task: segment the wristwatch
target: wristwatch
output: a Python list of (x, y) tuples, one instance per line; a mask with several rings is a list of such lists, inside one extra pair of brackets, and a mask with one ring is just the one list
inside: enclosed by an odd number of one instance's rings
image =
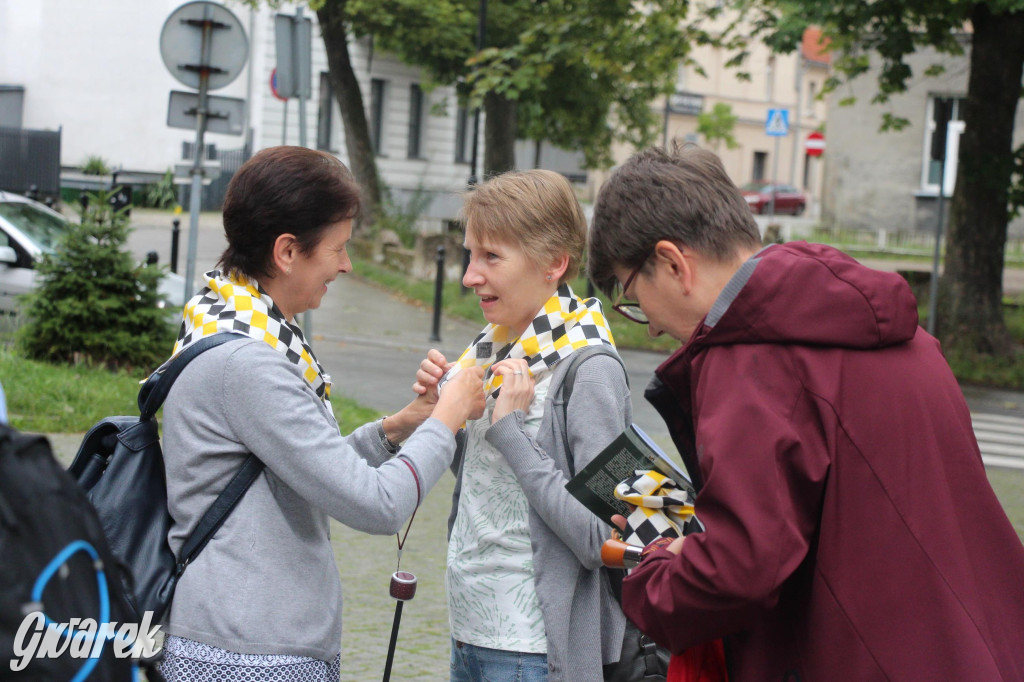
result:
[(390, 454), (396, 454), (399, 450), (400, 446), (393, 443), (388, 439), (383, 427), (383, 421), (390, 415), (386, 415), (376, 422), (377, 434), (381, 444)]

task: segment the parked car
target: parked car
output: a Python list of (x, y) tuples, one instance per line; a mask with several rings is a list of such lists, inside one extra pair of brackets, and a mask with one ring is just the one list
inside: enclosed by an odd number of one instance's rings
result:
[[(30, 291), (35, 287), (37, 274), (34, 266), (43, 254), (52, 252), (62, 234), (67, 230), (69, 223), (64, 216), (42, 204), (20, 195), (0, 191), (0, 314), (12, 314), (19, 309), (18, 297)], [(168, 272), (161, 278), (158, 290), (162, 298), (160, 306), (179, 310), (184, 304), (184, 278), (177, 274)]]
[(755, 181), (742, 186), (740, 190), (752, 211), (757, 214), (770, 213), (770, 207), (774, 193), (775, 207), (774, 214), (788, 213), (799, 217), (805, 210), (807, 201), (804, 193), (791, 185), (783, 184), (775, 184), (762, 181)]

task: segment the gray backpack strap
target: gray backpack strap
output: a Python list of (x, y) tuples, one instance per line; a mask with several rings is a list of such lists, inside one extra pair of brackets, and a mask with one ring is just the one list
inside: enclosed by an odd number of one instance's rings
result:
[(599, 345), (588, 346), (573, 353), (570, 357), (569, 365), (563, 380), (561, 390), (563, 410), (562, 433), (562, 441), (566, 444), (570, 475), (575, 475), (575, 467), (574, 458), (572, 454), (567, 431), (568, 411), (569, 401), (574, 387), (575, 377), (580, 365), (589, 358), (599, 355), (604, 355), (612, 357), (622, 366), (627, 384), (629, 384), (628, 374), (621, 358), (612, 346), (603, 344)]

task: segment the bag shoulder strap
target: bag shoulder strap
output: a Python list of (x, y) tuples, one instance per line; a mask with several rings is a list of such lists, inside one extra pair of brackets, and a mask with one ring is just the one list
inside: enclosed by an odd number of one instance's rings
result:
[(569, 400), (572, 394), (576, 375), (580, 366), (583, 362), (592, 357), (602, 355), (613, 357), (623, 368), (624, 375), (628, 386), (629, 382), (628, 374), (621, 358), (614, 348), (605, 344), (601, 344), (581, 349), (570, 356), (568, 367), (562, 383), (561, 391), (563, 412), (562, 427), (562, 441), (566, 445), (568, 457), (567, 458), (571, 475), (575, 475), (575, 464), (569, 441), (567, 430)]
[(221, 332), (203, 338), (188, 346), (175, 358), (148, 378), (139, 391), (138, 402), (142, 421), (152, 417), (161, 407), (177, 377), (194, 358), (207, 350), (227, 342), (250, 338), (240, 334)]
[[(182, 547), (176, 568), (176, 577), (180, 577), (186, 567), (205, 546), (265, 467), (263, 462), (251, 453), (239, 470), (203, 515), (199, 522)], [(141, 388), (139, 394), (140, 420), (145, 421), (152, 417), (162, 405), (177, 377), (192, 360), (203, 352), (225, 343), (250, 338), (240, 334), (221, 332), (201, 339), (188, 346), (174, 359), (152, 375)]]
[(251, 453), (236, 474), (203, 515), (199, 522), (182, 547), (177, 563), (176, 576), (180, 577), (189, 563), (195, 558), (221, 526), (243, 495), (264, 469), (265, 464)]

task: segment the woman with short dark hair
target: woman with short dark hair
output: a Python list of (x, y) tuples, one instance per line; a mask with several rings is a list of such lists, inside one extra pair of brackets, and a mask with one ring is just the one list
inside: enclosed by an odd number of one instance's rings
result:
[(456, 430), (483, 410), (482, 369), (451, 386), (441, 398), (419, 396), (399, 412), (341, 436), (330, 403), (331, 381), (293, 320), (296, 315), (318, 306), (333, 279), (352, 270), (346, 249), (359, 207), (359, 189), (345, 165), (329, 154), (300, 147), (275, 147), (261, 151), (240, 168), (229, 185), (223, 213), (228, 246), (217, 269), (206, 274), (206, 287), (187, 302), (174, 353), (212, 334), (231, 333), (244, 337), (200, 353), (181, 373), (164, 403), (164, 445), (169, 510), (175, 522), (168, 540), (176, 553), (212, 502), (252, 452), (266, 467), (178, 583), (166, 626), (165, 659), (160, 668), (168, 680), (339, 680), (341, 663), (341, 586), (328, 531), (328, 517), (367, 533), (394, 534), (453, 460)]

